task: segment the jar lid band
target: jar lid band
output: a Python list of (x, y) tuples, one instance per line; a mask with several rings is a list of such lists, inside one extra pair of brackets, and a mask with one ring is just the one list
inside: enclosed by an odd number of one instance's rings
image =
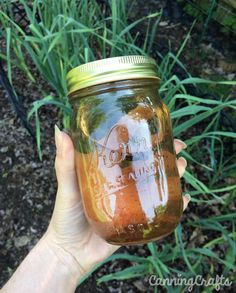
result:
[(154, 59), (144, 56), (132, 55), (134, 56), (126, 56), (109, 58), (87, 63), (74, 68), (68, 72), (67, 77), (67, 83), (69, 95), (79, 90), (96, 85), (105, 83), (110, 82), (132, 79), (149, 78), (159, 80), (157, 73), (157, 65)]

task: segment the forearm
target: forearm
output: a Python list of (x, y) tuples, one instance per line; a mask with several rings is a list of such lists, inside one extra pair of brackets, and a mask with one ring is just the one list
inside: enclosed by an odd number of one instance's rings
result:
[(82, 271), (74, 258), (67, 252), (55, 245), (55, 247), (50, 243), (49, 245), (44, 236), (27, 256), (7, 283), (2, 289), (2, 293), (19, 293), (36, 292), (34, 293), (61, 292), (65, 293), (68, 292), (74, 292), (79, 280), (82, 275)]

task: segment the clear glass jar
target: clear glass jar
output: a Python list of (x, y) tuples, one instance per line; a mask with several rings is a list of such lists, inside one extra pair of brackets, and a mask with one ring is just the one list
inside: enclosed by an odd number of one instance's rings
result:
[[(176, 163), (176, 157), (173, 144), (172, 130), (169, 113), (167, 108), (158, 95), (159, 78), (154, 78), (154, 69), (152, 65), (152, 75), (144, 76), (140, 68), (140, 77), (130, 79), (107, 81), (98, 84), (94, 83), (86, 87), (71, 91), (69, 96), (73, 109), (73, 116), (71, 120), (71, 133), (75, 148), (76, 166), (77, 174), (86, 216), (94, 231), (109, 243), (121, 245), (143, 243), (159, 239), (171, 233), (179, 222), (183, 209), (183, 202), (180, 181)], [(110, 74), (102, 71), (105, 77)], [(106, 59), (106, 65), (110, 60), (116, 58)], [(143, 62), (151, 59), (144, 57)]]

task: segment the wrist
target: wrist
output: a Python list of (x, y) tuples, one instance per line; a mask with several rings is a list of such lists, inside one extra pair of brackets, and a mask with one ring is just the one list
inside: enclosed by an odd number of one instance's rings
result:
[(70, 283), (76, 287), (79, 281), (79, 280), (85, 273), (83, 269), (72, 255), (62, 247), (55, 242), (50, 236), (50, 235), (46, 233), (37, 244), (37, 248), (47, 255), (49, 264), (52, 268), (54, 267), (57, 272), (56, 276), (57, 275), (59, 274), (64, 278)]
[(30, 292), (40, 293), (42, 292), (47, 293), (56, 292), (60, 293), (69, 292), (74, 292), (83, 273), (78, 263), (74, 260), (72, 256), (54, 243), (47, 235), (44, 235), (34, 248), (30, 252), (1, 291), (2, 292), (17, 292), (21, 293)]

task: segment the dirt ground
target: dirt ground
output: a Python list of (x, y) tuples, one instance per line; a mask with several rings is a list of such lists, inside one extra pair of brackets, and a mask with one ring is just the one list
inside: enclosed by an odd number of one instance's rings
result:
[[(53, 208), (56, 190), (56, 181), (54, 169), (55, 146), (54, 141), (54, 124), (58, 123), (57, 112), (54, 108), (45, 108), (41, 110), (40, 115), (42, 129), (43, 161), (39, 161), (34, 142), (16, 116), (3, 88), (0, 88), (0, 190), (0, 284), (1, 287), (11, 275), (15, 269), (43, 234), (48, 224)], [(202, 40), (198, 39), (202, 28), (197, 24), (190, 41), (181, 60), (186, 64), (191, 73), (205, 77), (215, 73), (231, 79), (235, 78), (235, 71), (227, 69), (228, 60), (235, 60), (234, 50), (236, 43), (231, 34), (224, 34), (220, 32), (219, 25), (213, 23)], [(169, 1), (149, 1), (142, 10), (142, 14), (158, 11), (159, 7), (164, 7), (164, 16), (157, 37), (157, 48), (164, 54), (168, 48), (168, 40), (172, 43), (173, 52), (179, 45), (191, 26), (193, 19), (185, 14), (179, 6), (176, 11), (165, 5)], [(77, 292), (153, 292), (144, 279), (137, 279), (126, 281), (113, 281), (99, 286), (95, 283), (97, 278), (105, 274), (119, 270), (130, 265), (128, 261), (121, 260), (103, 266), (81, 285)], [(14, 75), (14, 82), (17, 92), (22, 99), (25, 108), (29, 109), (32, 102), (40, 98), (41, 88), (46, 92), (50, 92), (46, 82), (42, 81), (36, 70), (37, 85), (30, 83), (23, 77), (21, 73), (15, 70)], [(148, 252), (145, 245), (120, 248), (119, 252), (142, 255), (147, 256)], [(160, 245), (169, 241), (173, 241), (173, 234), (164, 240), (160, 241)], [(137, 1), (136, 12), (140, 13), (140, 1)]]

